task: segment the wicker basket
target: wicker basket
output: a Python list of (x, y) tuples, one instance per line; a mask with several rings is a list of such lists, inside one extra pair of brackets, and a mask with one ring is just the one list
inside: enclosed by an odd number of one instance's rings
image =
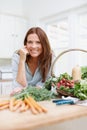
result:
[[(55, 63), (59, 60), (60, 57), (66, 53), (73, 51), (79, 51), (87, 53), (87, 50), (75, 48), (76, 49), (69, 49), (62, 52), (57, 56), (52, 65), (52, 69), (51, 72), (52, 76), (56, 77), (54, 73), (54, 67)], [(59, 89), (58, 87), (57, 89), (56, 89), (58, 94), (60, 95), (67, 96), (75, 96), (72, 94)]]
[(69, 93), (59, 89), (60, 88), (56, 88), (56, 90), (60, 97), (61, 96), (70, 96), (74, 97), (74, 94)]

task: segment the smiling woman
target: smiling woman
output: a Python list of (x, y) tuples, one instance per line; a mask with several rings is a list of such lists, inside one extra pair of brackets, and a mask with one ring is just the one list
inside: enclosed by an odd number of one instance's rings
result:
[(22, 88), (26, 87), (30, 85), (39, 87), (43, 87), (45, 80), (51, 76), (51, 67), (53, 60), (55, 57), (52, 52), (48, 38), (45, 32), (39, 27), (34, 27), (30, 29), (29, 29), (27, 33), (26, 34), (24, 41), (24, 47), (20, 49), (19, 49), (18, 53), (14, 53), (12, 59), (12, 68), (14, 81), (13, 83), (14, 89), (15, 87), (17, 91), (17, 88)]

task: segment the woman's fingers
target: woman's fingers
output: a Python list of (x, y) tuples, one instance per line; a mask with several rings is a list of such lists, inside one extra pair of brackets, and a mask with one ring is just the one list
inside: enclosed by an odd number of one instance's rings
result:
[(26, 46), (24, 46), (24, 51), (25, 49), (26, 54), (29, 54), (29, 52)]
[(23, 47), (23, 48), (19, 50), (20, 59), (23, 61), (27, 60), (26, 59), (26, 56), (29, 55), (29, 51), (28, 51), (26, 46)]
[(24, 88), (16, 88), (11, 92), (10, 96), (12, 96), (17, 93), (21, 92), (23, 89)]

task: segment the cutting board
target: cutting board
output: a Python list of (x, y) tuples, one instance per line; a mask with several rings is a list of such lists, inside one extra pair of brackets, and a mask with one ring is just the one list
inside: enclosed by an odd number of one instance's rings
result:
[(0, 112), (0, 130), (35, 130), (35, 128), (39, 128), (47, 125), (50, 125), (66, 121), (67, 120), (68, 120), (80, 117), (85, 116), (87, 115), (87, 107), (80, 106), (76, 105), (64, 105), (56, 106), (56, 104), (55, 104), (51, 101), (42, 101), (44, 102), (40, 102), (38, 103), (45, 107), (48, 111), (47, 113), (43, 113), (35, 115), (32, 114), (30, 110), (27, 111), (22, 113), (16, 112), (12, 112), (8, 110), (10, 109), (2, 110)]

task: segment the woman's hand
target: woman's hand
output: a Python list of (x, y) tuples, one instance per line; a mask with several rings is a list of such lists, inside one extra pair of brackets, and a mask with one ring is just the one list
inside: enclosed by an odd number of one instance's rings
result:
[(20, 93), (23, 89), (24, 88), (20, 88), (18, 87), (14, 89), (10, 94), (10, 96), (12, 96), (18, 93)]
[(25, 48), (20, 49), (19, 52), (20, 58), (22, 61), (26, 61), (26, 57), (29, 53), (29, 51), (28, 51), (26, 46), (23, 47)]

